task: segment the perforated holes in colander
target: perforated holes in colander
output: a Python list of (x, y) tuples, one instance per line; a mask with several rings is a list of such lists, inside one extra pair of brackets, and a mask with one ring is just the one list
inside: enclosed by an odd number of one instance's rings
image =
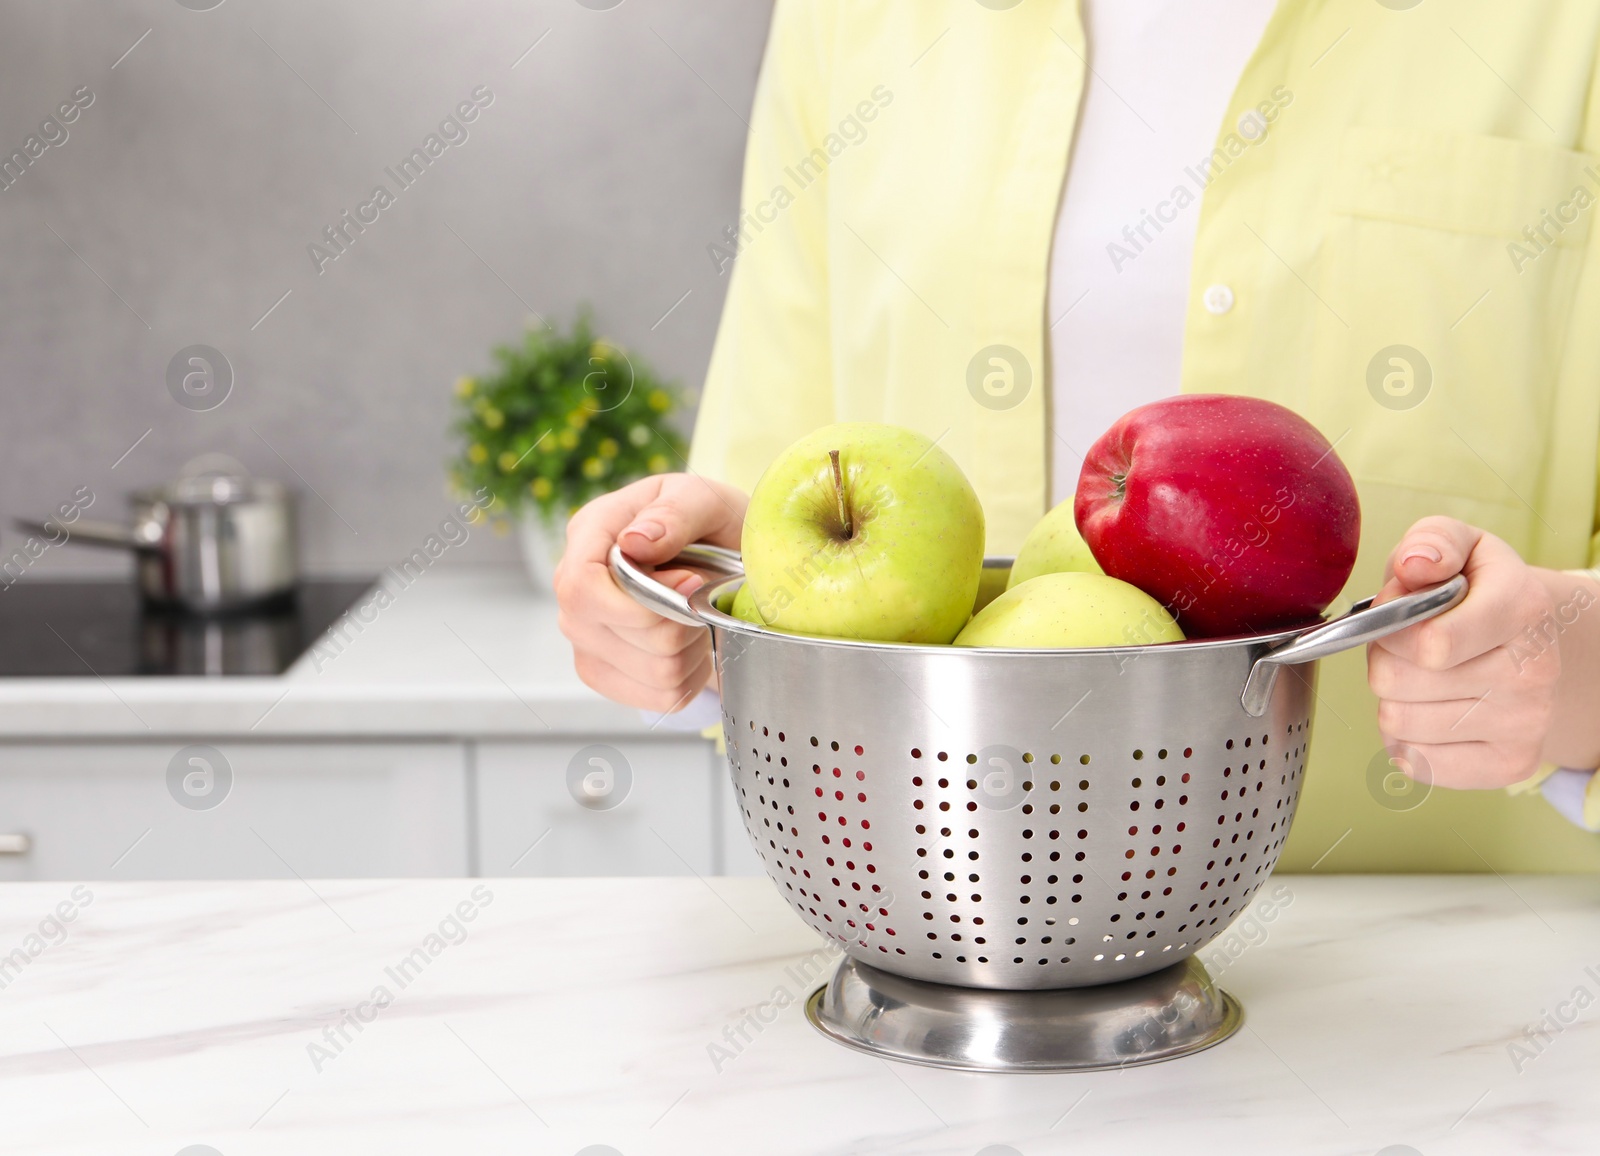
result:
[[(810, 763), (809, 787), (816, 810), (795, 817), (798, 823), (810, 824), (815, 814), (816, 836), (824, 849), (814, 877), (809, 867), (801, 867), (801, 876), (811, 881), (805, 911), (814, 917), (813, 927), (831, 938), (884, 953), (907, 954), (893, 939), (899, 935), (889, 908), (895, 897), (885, 892), (873, 854), (871, 820), (865, 816), (869, 789), (869, 762), (864, 745), (809, 737), (807, 742), (817, 760)], [(787, 735), (779, 731), (779, 742), (787, 742)], [(798, 825), (791, 830), (799, 839)], [(804, 857), (798, 846), (793, 854)]]
[[(893, 758), (855, 756), (855, 743), (816, 736), (797, 738), (798, 747), (818, 761), (796, 759), (779, 728), (743, 720), (729, 750), (747, 819), (758, 814), (763, 856), (807, 921), (856, 953), (906, 949), (888, 938), (887, 925), (904, 938), (911, 919), (923, 924), (925, 956), (952, 969), (1088, 964), (1095, 953), (1107, 964), (1202, 946), (1254, 895), (1282, 846), (1304, 766), (1303, 722), (1284, 728), (1284, 760), (1270, 738), (1236, 735), (1231, 747), (1219, 736), (1198, 745), (1219, 755), (1215, 763), (1176, 736), (1107, 758), (1079, 750), (1037, 755), (1026, 796), (1014, 809), (991, 813), (978, 809), (973, 753), (905, 746)], [(915, 786), (902, 799), (913, 806), (915, 880), (893, 899), (906, 905), (897, 921), (860, 909), (872, 883), (864, 873), (866, 834), (852, 825), (885, 800), (862, 801), (880, 774), (888, 783)], [(1118, 857), (1114, 870), (1098, 865), (1117, 899), (1107, 907), (1087, 891), (1095, 885), (1090, 858)], [(1020, 872), (968, 860), (981, 847), (1003, 850)], [(1202, 888), (1205, 895), (1187, 913), (1170, 905), (1177, 887)], [(1109, 774), (1122, 781), (1108, 797), (1088, 788)], [(1092, 912), (1093, 930), (1065, 917), (1074, 912)], [(1205, 832), (1207, 801), (1222, 822)], [(1076, 760), (1083, 776), (1051, 771)]]
[[(1118, 909), (1107, 916), (1108, 923), (1117, 925), (1101, 936), (1101, 942), (1152, 940), (1159, 934), (1157, 928), (1145, 925), (1147, 919), (1164, 920), (1165, 908), (1155, 900), (1154, 883), (1164, 866), (1160, 858), (1165, 846), (1172, 855), (1181, 851), (1181, 843), (1170, 842), (1174, 820), (1166, 816), (1168, 776), (1158, 769), (1140, 770), (1128, 779), (1134, 797), (1129, 801), (1121, 878), (1124, 888), (1115, 894)], [(1127, 952), (1106, 951), (1097, 955), (1102, 962), (1109, 954), (1113, 962), (1127, 958)], [(1130, 753), (1134, 763), (1142, 763), (1147, 756), (1143, 748), (1136, 748)], [(1142, 957), (1149, 948), (1144, 945), (1133, 949), (1134, 958)], [(1165, 760), (1170, 753), (1163, 747), (1156, 752), (1157, 761)], [(1168, 877), (1176, 874), (1176, 866), (1166, 869)], [(1125, 915), (1131, 931), (1123, 927)], [(1169, 885), (1164, 893), (1172, 893)]]

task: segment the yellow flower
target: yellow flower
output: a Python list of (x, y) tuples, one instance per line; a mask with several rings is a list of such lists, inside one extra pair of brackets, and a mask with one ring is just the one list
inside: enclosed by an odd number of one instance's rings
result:
[(615, 439), (607, 437), (601, 440), (598, 446), (598, 452), (601, 457), (609, 459), (617, 456), (620, 450), (620, 445)]
[(554, 487), (549, 479), (541, 477), (534, 480), (530, 485), (530, 491), (536, 499), (545, 499), (552, 495)]
[(474, 393), (476, 386), (475, 380), (469, 376), (463, 376), (458, 378), (454, 384), (454, 390), (457, 396), (461, 398), (469, 397)]
[(516, 469), (519, 463), (519, 456), (508, 450), (501, 453), (497, 460), (501, 472), (510, 473)]
[(607, 342), (603, 339), (599, 339), (592, 343), (589, 351), (589, 355), (592, 360), (605, 360), (608, 356), (610, 351)]
[(586, 425), (588, 420), (588, 413), (584, 407), (580, 406), (569, 413), (566, 418), (567, 424), (574, 429), (579, 430), (583, 429)]
[(646, 400), (650, 408), (659, 413), (665, 413), (671, 406), (671, 398), (664, 390), (654, 389), (648, 394)]
[(488, 451), (486, 447), (480, 443), (474, 443), (469, 446), (467, 453), (468, 460), (474, 464), (482, 464), (488, 459)]
[(590, 457), (582, 463), (581, 471), (584, 477), (593, 480), (599, 479), (606, 473), (608, 468), (607, 463), (598, 458)]
[(576, 448), (579, 440), (577, 432), (571, 429), (567, 429), (562, 431), (557, 437), (557, 441), (561, 449), (570, 450)]
[(658, 454), (651, 457), (648, 462), (648, 467), (651, 473), (662, 473), (667, 471), (670, 467), (670, 463), (666, 457)]
[(505, 419), (503, 412), (490, 406), (482, 412), (482, 420), (485, 426), (491, 430), (498, 430), (503, 426)]
[(485, 519), (485, 515), (481, 507), (473, 507), (465, 516), (466, 520), (471, 524), (477, 524)]
[(631, 444), (637, 447), (642, 447), (648, 443), (651, 437), (651, 432), (649, 428), (641, 424), (636, 424), (629, 430), (628, 437)]

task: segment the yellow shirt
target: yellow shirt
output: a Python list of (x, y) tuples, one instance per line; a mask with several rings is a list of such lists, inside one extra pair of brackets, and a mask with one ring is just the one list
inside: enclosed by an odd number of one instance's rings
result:
[[(1600, 462), (1600, 254), (1590, 236), (1600, 188), (1600, 92), (1595, 75), (1600, 5), (1556, 0), (1461, 0), (1402, 8), (1402, 0), (1283, 0), (1242, 75), (1211, 156), (1194, 158), (1203, 185), (1186, 326), (1181, 390), (1258, 395), (1296, 409), (1331, 439), (1361, 488), (1362, 549), (1346, 595), (1374, 593), (1388, 552), (1415, 518), (1450, 514), (1502, 536), (1534, 564), (1570, 569), (1595, 564), (1597, 466)], [(748, 489), (775, 454), (816, 425), (852, 419), (895, 423), (935, 436), (966, 470), (985, 505), (992, 553), (1012, 553), (1046, 504), (1051, 444), (1045, 306), (1050, 244), (1085, 76), (1086, 45), (1076, 0), (925, 0), (898, 4), (835, 0), (778, 0), (750, 127), (739, 242), (712, 251), (731, 279), (695, 434), (691, 468)], [(1409, 811), (1385, 806), (1369, 780), (1387, 770), (1360, 651), (1323, 662), (1311, 766), (1283, 866), (1334, 870), (1600, 870), (1600, 841), (1565, 822), (1535, 795), (1435, 790)], [(1028, 392), (1009, 410), (977, 404), (968, 384), (973, 358), (992, 345), (1010, 346), (1027, 364)], [(1211, 285), (1231, 289), (1230, 308), (1206, 308)]]

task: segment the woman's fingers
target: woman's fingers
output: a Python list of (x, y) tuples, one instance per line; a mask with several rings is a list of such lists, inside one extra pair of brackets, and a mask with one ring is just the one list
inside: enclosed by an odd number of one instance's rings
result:
[(637, 509), (626, 525), (620, 528), (615, 538), (629, 555), (639, 561), (654, 564), (670, 561), (688, 544), (702, 542), (733, 548), (739, 547), (746, 500), (744, 494), (690, 474), (662, 475), (662, 484), (655, 498)]
[(658, 637), (663, 646), (680, 643), (675, 649), (656, 652), (637, 645), (635, 641), (603, 623), (573, 618), (563, 614), (559, 626), (578, 652), (590, 654), (624, 671), (635, 683), (661, 690), (669, 690), (681, 684), (709, 652), (709, 641), (705, 631), (676, 626), (685, 633), (681, 636), (662, 635)]
[[(661, 620), (660, 616), (640, 603), (619, 587), (612, 577), (608, 563), (602, 559), (572, 566), (564, 571), (558, 569), (555, 579), (557, 599), (563, 611), (573, 618), (646, 632)], [(673, 571), (662, 574), (663, 583), (687, 595), (704, 582), (700, 576), (686, 571)]]
[(1428, 518), (1414, 525), (1391, 555), (1391, 575), (1377, 601), (1387, 601), (1401, 593), (1434, 585), (1460, 573), (1469, 579), (1468, 595), (1460, 604), (1439, 616), (1377, 641), (1376, 645), (1421, 667), (1434, 671), (1451, 669), (1514, 639), (1547, 607), (1548, 595), (1521, 557), (1502, 540), (1452, 519)]
[(1527, 778), (1538, 768), (1537, 759), (1529, 760), (1497, 743), (1477, 741), (1442, 745), (1422, 744), (1405, 744), (1391, 747), (1397, 769), (1419, 782), (1459, 790), (1483, 790), (1499, 788)]
[(1444, 670), (1431, 670), (1374, 645), (1368, 655), (1368, 685), (1380, 699), (1409, 702), (1481, 698), (1493, 688), (1502, 685), (1507, 674), (1516, 672), (1516, 662), (1505, 649), (1499, 648)]
[[(612, 628), (615, 634), (627, 643), (644, 653), (665, 656), (677, 654), (698, 643), (708, 643), (708, 634), (704, 629), (685, 625), (663, 618), (657, 618), (655, 622), (641, 629), (627, 626), (617, 626)], [(695, 584), (683, 583), (686, 592), (691, 592), (700, 579), (696, 576)]]
[(1485, 710), (1493, 694), (1482, 698), (1437, 700), (1428, 702), (1404, 702), (1383, 699), (1379, 704), (1378, 717), (1380, 729), (1395, 741), (1409, 745), (1442, 745), (1477, 742), (1518, 743), (1525, 734), (1548, 726), (1551, 716), (1548, 702), (1528, 696), (1513, 702), (1496, 702), (1492, 709)]
[(1557, 647), (1524, 645), (1550, 612), (1550, 594), (1536, 572), (1501, 539), (1456, 520), (1443, 517), (1423, 519), (1409, 529), (1389, 557), (1387, 580), (1378, 601), (1439, 583), (1460, 572), (1468, 579), (1468, 594), (1457, 606), (1432, 619), (1372, 643), (1368, 649), (1368, 682), (1379, 699), (1378, 724), (1388, 748), (1416, 761), (1418, 777), (1443, 786), (1467, 789), (1503, 785), (1525, 779), (1537, 769), (1541, 747), (1554, 718), (1555, 688), (1561, 665)]
[(1485, 535), (1481, 529), (1449, 517), (1431, 516), (1419, 520), (1410, 527), (1390, 553), (1385, 568), (1385, 580), (1398, 577), (1404, 589), (1414, 589), (1444, 581), (1463, 570), (1476, 545)]
[(568, 525), (565, 564), (569, 558), (578, 566), (604, 561), (613, 543), (622, 543), (625, 552), (642, 563), (657, 564), (671, 560), (683, 546), (698, 540), (737, 549), (747, 499), (740, 491), (693, 475), (669, 474), (647, 478), (590, 501), (575, 514)]
[(654, 687), (640, 682), (622, 669), (590, 653), (575, 652), (575, 666), (582, 681), (603, 696), (621, 704), (659, 713), (669, 713), (684, 708), (708, 683), (712, 672), (709, 649), (702, 663), (691, 671), (680, 684), (669, 688)]
[[(640, 563), (660, 565), (671, 561), (684, 546), (699, 540), (737, 548), (747, 498), (737, 490), (688, 474), (672, 474), (647, 478), (589, 502), (568, 522), (567, 549), (554, 577), (563, 633), (572, 641), (578, 673), (589, 686), (617, 701), (657, 711), (679, 710), (711, 679), (710, 647), (704, 631), (664, 620), (620, 589), (610, 575), (608, 556), (614, 543)], [(700, 587), (705, 579), (689, 570), (657, 570), (655, 579), (685, 595)]]

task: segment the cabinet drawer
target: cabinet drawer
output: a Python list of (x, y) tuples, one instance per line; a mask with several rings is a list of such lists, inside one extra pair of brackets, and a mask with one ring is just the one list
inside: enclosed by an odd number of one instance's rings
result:
[(157, 879), (387, 877), (465, 875), (468, 863), (464, 748), (450, 743), (290, 743), (221, 741), (214, 743), (0, 744), (0, 835), (26, 836), (27, 851), (0, 854), (0, 879)]
[(479, 743), (476, 748), (477, 811), (479, 840), (478, 873), (484, 876), (555, 875), (708, 875), (720, 871), (719, 823), (715, 810), (712, 776), (726, 773), (710, 742), (696, 736), (620, 741), (616, 739)]

